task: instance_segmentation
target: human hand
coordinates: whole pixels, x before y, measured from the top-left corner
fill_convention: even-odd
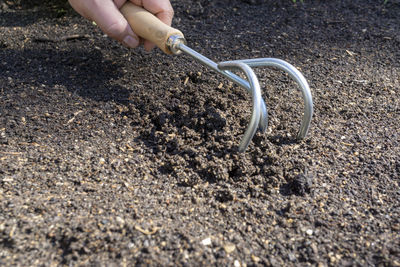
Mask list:
[[[135,48],[143,41],[143,45],[146,50],[149,51],[156,46],[148,40],[141,40],[134,32],[124,17],[119,10],[127,0],[69,0],[70,5],[80,14],[84,17],[95,22],[104,33],[120,42],[126,46],[131,48]],[[134,4],[142,7],[150,12],[160,19],[161,21],[170,26],[173,18],[174,12],[169,0],[129,0]]]

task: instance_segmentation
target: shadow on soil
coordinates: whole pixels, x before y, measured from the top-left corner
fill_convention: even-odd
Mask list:
[[[44,1],[26,1],[20,0],[10,1],[0,0],[0,27],[24,27],[32,24],[42,19],[56,18],[60,18],[66,15],[73,15],[74,12],[66,0]]]
[[[0,56],[3,60],[0,64],[0,71],[8,80],[15,84],[20,83],[35,84],[39,87],[50,87],[51,90],[58,86],[65,86],[65,88],[74,94],[97,101],[112,101],[125,103],[129,95],[129,91],[125,88],[115,85],[109,83],[109,81],[121,77],[122,74],[119,69],[119,65],[104,58],[99,50],[84,50],[74,49],[67,51],[61,51],[54,49],[31,50],[29,49],[22,50],[0,49]]]

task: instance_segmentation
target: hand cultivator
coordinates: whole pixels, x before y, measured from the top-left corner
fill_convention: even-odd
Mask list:
[[[266,105],[261,95],[260,85],[252,67],[274,67],[282,70],[288,73],[291,78],[298,84],[301,90],[304,101],[304,113],[297,139],[303,139],[306,135],[308,131],[313,113],[313,106],[312,97],[308,83],[302,74],[292,65],[282,60],[274,58],[263,58],[228,61],[216,63],[195,51],[186,45],[186,40],[181,32],[164,24],[153,15],[144,9],[127,2],[121,9],[121,11],[127,19],[133,30],[141,37],[151,41],[157,45],[161,50],[168,54],[173,54],[177,55],[183,53],[189,56],[207,67],[212,69],[248,91],[252,96],[252,114],[250,122],[239,146],[239,151],[242,152],[247,148],[257,129],[259,129],[264,132],[267,128],[268,124],[268,115]],[[246,80],[233,73],[233,71],[242,71],[248,80]]]

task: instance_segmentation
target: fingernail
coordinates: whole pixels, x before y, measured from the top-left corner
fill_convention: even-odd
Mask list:
[[[129,35],[127,35],[123,40],[123,42],[126,46],[131,48],[135,48],[139,45],[139,41],[135,38]]]

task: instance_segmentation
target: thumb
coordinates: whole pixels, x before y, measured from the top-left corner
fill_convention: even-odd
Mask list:
[[[139,38],[132,30],[128,23],[119,10],[113,1],[95,1],[70,0],[69,2],[76,11],[81,14],[87,18],[92,20],[96,22],[100,29],[110,37],[122,43],[126,46],[132,48],[136,48],[139,44]]]

